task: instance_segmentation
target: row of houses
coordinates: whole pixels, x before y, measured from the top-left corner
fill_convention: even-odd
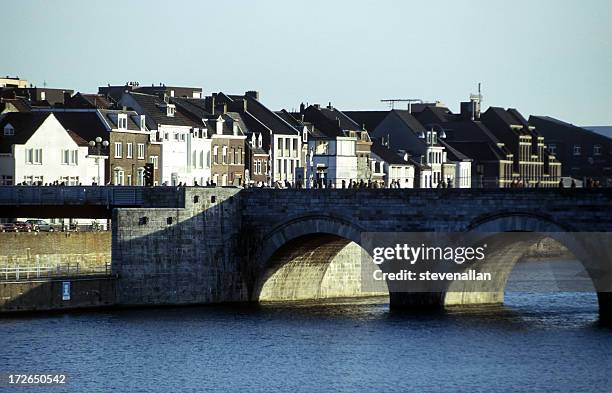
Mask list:
[[[481,96],[472,95],[456,114],[440,103],[413,104],[406,110],[394,109],[383,111],[342,111],[331,105],[300,105],[299,111],[274,111],[262,104],[258,92],[251,91],[238,95],[215,93],[205,96],[200,88],[178,87],[159,85],[146,86],[130,83],[123,86],[100,87],[97,94],[73,94],[69,89],[53,95],[54,103],[39,99],[49,95],[36,88],[37,100],[23,93],[31,90],[22,86],[0,86],[0,184],[75,184],[223,186],[330,187],[462,188],[479,187],[556,187],[564,173],[560,159],[568,145],[561,141],[568,138],[559,129],[572,128],[565,134],[588,132],[593,138],[593,155],[602,178],[610,178],[610,140],[555,119],[531,116],[528,121],[517,110],[492,107],[481,113]],[[571,162],[571,175],[595,176],[576,164]]]

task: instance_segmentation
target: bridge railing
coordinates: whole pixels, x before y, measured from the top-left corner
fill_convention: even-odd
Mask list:
[[[57,264],[14,266],[4,266],[0,267],[0,281],[23,281],[41,279],[49,279],[61,277],[75,277],[95,275],[106,275],[110,276],[112,273],[111,268],[111,264],[107,263],[103,266],[93,268],[89,267],[85,268],[78,263],[57,263]]]

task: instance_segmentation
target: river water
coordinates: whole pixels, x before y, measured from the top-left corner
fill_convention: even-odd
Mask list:
[[[596,295],[589,292],[537,293],[521,291],[507,291],[505,306],[466,310],[460,309],[425,315],[408,315],[389,312],[387,299],[379,298],[321,303],[301,303],[252,307],[199,307],[106,311],[3,318],[0,322],[0,373],[59,373],[68,375],[67,384],[60,387],[28,387],[0,386],[0,391],[50,392],[57,391],[86,392],[194,392],[217,391],[240,392],[384,392],[612,392],[612,329],[599,325]],[[540,262],[520,267],[533,273],[549,268]]]

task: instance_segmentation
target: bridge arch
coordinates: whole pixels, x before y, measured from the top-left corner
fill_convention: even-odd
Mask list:
[[[493,281],[471,282],[454,282],[449,285],[443,300],[444,306],[490,303],[503,303],[506,285],[512,269],[530,247],[546,237],[551,238],[567,248],[582,265],[591,280],[598,297],[601,315],[608,318],[611,310],[610,289],[610,245],[605,234],[599,233],[575,233],[571,225],[558,223],[545,215],[534,213],[510,213],[502,212],[480,217],[472,222],[467,228],[469,232],[482,234],[482,238],[493,242],[508,232],[519,232],[509,240],[499,241],[493,253],[483,263],[464,268],[473,268],[477,271],[495,271]]]
[[[389,295],[386,285],[376,292],[365,292],[361,290],[360,269],[363,252],[372,255],[369,251],[364,249],[361,244],[361,234],[364,230],[349,219],[332,215],[317,214],[311,215],[292,217],[263,236],[261,250],[258,254],[259,268],[251,300],[260,301],[308,300],[315,299],[381,295]]]

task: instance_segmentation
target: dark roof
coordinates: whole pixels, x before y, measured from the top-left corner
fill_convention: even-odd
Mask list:
[[[303,112],[305,120],[313,124],[320,134],[319,137],[334,138],[341,136],[346,136],[345,131],[362,131],[362,127],[357,124],[349,117],[340,111],[334,108],[323,108],[312,105],[307,108]]]
[[[13,105],[18,112],[29,112],[31,109],[29,102],[25,98],[21,97],[16,97],[18,98],[11,99],[5,98],[0,100],[1,101],[0,103]]]
[[[95,111],[89,112],[54,112],[54,115],[62,125],[66,129],[73,132],[86,141],[94,140],[96,137],[100,137],[104,139],[108,139],[108,130]]]
[[[99,94],[85,94],[80,92],[69,98],[65,103],[63,107],[70,108],[82,108],[107,109],[111,108],[113,104],[103,95]]]
[[[447,153],[447,158],[452,161],[471,161],[471,158],[443,140],[440,140],[440,144],[444,146]]]
[[[595,132],[596,134],[604,136],[608,138],[612,138],[612,126],[584,126],[581,128],[591,131]]]
[[[0,117],[0,153],[11,153],[11,146],[15,144],[25,144],[47,118],[51,113],[37,112],[11,112]],[[4,136],[4,127],[9,123],[14,129],[14,135],[10,136]]]
[[[421,111],[413,114],[421,123],[425,125],[435,123],[442,123],[452,121],[456,119],[457,115],[453,114],[449,109],[445,107],[435,106],[427,106]]]
[[[518,110],[514,108],[510,108],[506,111],[514,118],[518,121],[521,126],[527,127],[529,126],[528,122]]]
[[[275,111],[276,115],[280,117],[292,126],[297,129],[298,127],[302,127],[304,123],[296,116],[300,116],[300,114],[293,114],[284,109],[280,110],[282,111]]]
[[[369,131],[373,131],[384,119],[388,115],[389,111],[341,111],[346,115],[352,119],[355,123],[360,125]]]
[[[509,126],[512,125],[519,126],[523,126],[520,120],[514,117],[512,113],[500,107],[489,107],[486,113],[490,112],[494,114],[505,123]]]
[[[400,154],[393,151],[387,147],[382,145],[379,141],[374,141],[371,147],[371,151],[382,159],[386,162],[390,164],[395,164],[408,165],[412,164],[410,162],[405,160]]]
[[[146,117],[147,124],[150,129],[157,129],[157,124],[176,126],[180,126],[201,127],[201,124],[194,122],[180,111],[176,110],[174,116],[167,116],[166,113],[165,102],[157,96],[133,92],[129,93],[142,109],[143,113]]]
[[[73,131],[69,130],[67,130],[68,133],[73,140],[80,146],[85,146],[89,147],[89,146],[88,142]]]
[[[247,112],[258,120],[271,130],[274,134],[289,135],[299,135],[299,131],[281,117],[269,109],[256,99],[248,95],[243,97],[247,102]]]
[[[445,141],[445,145],[449,145],[453,148],[476,161],[492,161],[507,160],[508,158],[505,152],[496,145],[490,142],[484,141]]]
[[[409,128],[415,132],[425,131],[424,127],[411,113],[406,110],[392,110],[390,113],[394,114],[404,122]]]
[[[107,123],[108,128],[113,129],[117,129],[118,125],[118,114],[127,114],[127,130],[134,131],[141,131],[139,115],[135,111],[131,111],[109,110],[100,109],[99,111],[102,116],[103,120]],[[146,121],[146,114],[145,119]]]
[[[210,119],[215,117],[214,115],[206,110],[206,104],[205,99],[189,98],[172,98],[171,102],[175,104],[178,110],[195,121],[200,121],[203,119]]]
[[[444,123],[440,125],[445,132],[447,141],[479,141],[499,143],[498,139],[481,121],[462,120],[464,121],[456,121]]]
[[[582,133],[589,134],[596,137],[605,138],[609,141],[610,137],[600,133],[596,132],[592,129],[577,126],[549,116],[530,116],[529,120],[529,124],[536,127],[537,130],[546,131],[553,134],[559,134],[559,138],[562,134],[573,133],[571,134]],[[550,136],[546,137],[550,139]]]
[[[359,131],[363,129],[362,125],[360,125],[348,116],[341,111],[333,107],[328,107],[324,108],[320,108],[321,113],[330,120],[338,124],[342,130],[348,130]]]
[[[306,127],[308,134],[315,138],[319,138],[323,139],[328,137],[324,133],[317,129],[312,123],[301,120],[303,114],[299,113],[290,113],[284,109],[276,113],[284,119],[291,124],[297,129],[302,129],[302,127]]]

